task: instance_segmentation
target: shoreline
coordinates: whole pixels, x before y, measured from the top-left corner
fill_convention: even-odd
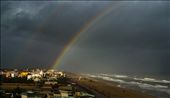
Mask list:
[[[157,97],[150,95],[146,94],[142,92],[129,89],[118,87],[114,84],[112,84],[106,81],[97,79],[91,78],[84,76],[76,74],[70,74],[69,72],[69,77],[71,77],[71,80],[79,85],[87,88],[88,89],[93,90],[105,96],[107,97],[105,98],[157,98]]]
[[[97,79],[85,76],[80,74],[70,73],[66,73],[66,74],[70,80],[71,83],[75,83],[79,86],[85,88],[86,90],[91,92],[100,97],[95,97],[98,98],[158,98],[139,91],[128,89],[119,87],[115,84],[101,79]],[[27,90],[35,89],[35,84],[33,83],[2,83],[0,86],[1,88],[8,89],[13,89],[17,87],[17,86],[23,89],[29,89]],[[44,85],[42,88],[43,90],[48,91],[50,90],[50,85]]]

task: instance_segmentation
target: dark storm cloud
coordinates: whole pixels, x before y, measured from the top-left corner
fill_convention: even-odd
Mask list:
[[[65,56],[60,67],[62,69],[71,71],[92,72],[101,72],[110,73],[114,72],[121,73],[148,73],[169,74],[170,64],[169,60],[170,58],[170,38],[169,25],[170,19],[169,2],[164,2],[160,1],[156,2],[152,1],[130,2],[131,1],[123,2],[116,1],[112,2],[96,2],[98,1],[89,2],[85,1],[81,2],[67,2],[69,1],[61,2],[49,2],[45,1],[41,2],[25,1],[21,2],[13,1],[6,2],[4,0],[1,4],[1,66],[7,66],[14,67],[18,66],[22,68],[29,67],[50,67],[47,65],[51,65],[65,45],[75,34],[77,32],[94,17],[102,12],[111,5],[113,9],[101,18],[84,33],[82,35],[77,42],[73,45],[71,49]]]
[[[108,2],[99,3],[91,2],[60,2],[34,1],[36,2],[30,1],[1,1],[1,38],[2,60],[1,65],[5,66],[8,65],[12,66],[27,65],[46,65],[46,67],[52,63],[63,47],[73,35],[77,32],[93,17],[100,12],[111,4]]]
[[[99,44],[103,46],[116,48],[117,47],[122,47],[151,48],[157,49],[159,48],[164,49],[168,49],[169,45],[169,20],[168,22],[169,16],[169,10],[167,5],[166,7],[166,4],[158,4],[153,2],[153,3],[154,4],[150,3],[147,5],[140,3],[136,5],[130,4],[127,6],[123,6],[115,12],[110,13],[107,17],[100,21],[101,25],[97,25],[99,29],[95,29],[95,33],[91,34],[92,35],[87,38],[92,37],[87,41],[92,42],[92,44],[86,44],[89,45],[94,46]],[[100,41],[100,43],[96,44],[96,43]],[[107,38],[107,40],[104,39]]]
[[[169,28],[170,24],[168,20],[170,19],[169,2],[142,2],[134,3],[130,2],[125,5],[123,2],[121,5],[116,11],[114,10],[108,14],[102,19],[101,19],[99,23],[89,30],[84,35],[79,43],[73,46],[72,53],[68,53],[63,62],[62,69],[66,65],[70,65],[68,69],[74,68],[74,66],[78,67],[77,69],[83,69],[79,71],[89,71],[94,72],[94,69],[99,72],[103,72],[134,73],[152,73],[156,74],[157,73],[169,75],[170,65],[169,58],[170,60],[170,32]],[[76,66],[77,65],[85,65],[83,66]],[[73,56],[75,58],[69,58]],[[75,71],[76,69],[71,69]]]
[[[33,4],[30,2],[20,2],[14,1],[8,2],[5,1],[1,2],[1,12],[2,10],[1,17],[1,45],[2,49],[1,62],[2,66],[4,66],[9,65],[14,67],[15,65],[18,66],[15,62],[19,62],[15,60],[20,59],[20,61],[23,61],[23,63],[19,63],[23,65],[29,64],[31,63],[24,62],[24,57],[25,59],[25,60],[30,59],[35,56],[33,55],[29,57],[30,56],[26,55],[21,54],[26,51],[28,52],[28,50],[23,50],[26,48],[24,48],[27,41],[32,36],[33,36],[36,31],[36,25],[38,25],[39,19],[35,17],[40,11],[44,6],[44,4]],[[33,52],[32,54],[34,54]]]

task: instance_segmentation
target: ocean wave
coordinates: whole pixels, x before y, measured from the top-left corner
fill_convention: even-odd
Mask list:
[[[156,85],[158,84],[154,85],[153,85],[145,83],[139,83],[139,87],[143,88],[147,89],[145,88],[151,89],[155,88],[153,89],[157,88],[161,88],[166,89],[168,88],[168,86],[162,85]]]
[[[115,75],[111,74],[105,74],[102,73],[98,75],[104,76],[113,77]]]
[[[145,77],[147,78],[134,78],[134,80],[146,81],[147,82],[152,82],[165,83],[170,83],[170,81],[166,80],[158,80],[153,78],[149,78]]]
[[[85,75],[93,78],[97,78],[109,81],[117,82],[122,83],[125,81],[118,79],[116,79],[109,77],[101,75],[95,75],[87,74]]]
[[[164,92],[166,92],[164,93],[170,94],[170,89],[168,89],[168,86],[162,85],[156,85],[158,84],[154,85],[143,83],[142,83],[138,85],[140,88],[145,89],[157,91],[161,92],[159,91]]]
[[[150,90],[157,91],[166,92],[164,93],[170,94],[170,90],[167,85],[154,84],[150,84],[142,82],[133,81],[133,80],[129,81],[124,81],[126,80],[119,79],[112,77],[109,76],[105,74],[106,75],[101,74],[103,75],[99,74],[101,75],[89,75],[91,74],[87,75],[90,77],[102,79],[108,81],[112,81],[117,83],[121,83],[116,87],[123,87],[123,85],[127,85],[131,86],[129,85],[133,86],[140,87],[138,88]],[[143,79],[139,78],[134,78],[134,80],[138,80],[147,81],[152,81],[156,82],[154,81],[158,82],[158,80],[151,78],[141,78]],[[170,81],[164,80],[159,80],[159,82],[164,82],[168,83]]]
[[[124,75],[115,75],[115,77],[120,78],[128,78],[128,76]]]
[[[125,81],[118,79],[114,79],[110,77],[98,76],[98,78],[100,78],[104,80],[112,81],[115,82],[124,83]]]
[[[127,75],[123,75],[113,74],[101,74],[99,75],[112,77],[121,78],[128,78],[128,76]]]
[[[90,74],[85,74],[86,76],[95,78],[96,77],[98,76]]]
[[[144,83],[133,81],[127,82],[126,81],[122,82],[123,84],[135,86],[140,87],[142,89],[152,90],[155,91],[164,92],[168,94],[170,94],[170,90],[167,85],[166,85],[152,84],[154,85],[150,84]],[[122,87],[120,84],[118,87]]]
[[[132,79],[146,82],[151,82],[164,83],[170,84],[170,80],[161,80],[153,78],[147,77],[141,78],[135,77],[135,78],[131,76],[126,75],[112,74],[100,74],[98,75],[105,76],[114,78],[127,79]]]

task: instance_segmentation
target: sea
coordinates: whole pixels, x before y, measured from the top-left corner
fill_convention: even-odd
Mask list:
[[[130,89],[142,92],[149,95],[155,96],[157,98],[170,98],[170,77],[168,76],[164,77],[166,76],[149,76],[133,75],[111,74],[101,73],[99,74],[82,74],[84,75],[91,78],[100,79],[107,81],[110,83],[113,83],[115,86],[123,88]]]

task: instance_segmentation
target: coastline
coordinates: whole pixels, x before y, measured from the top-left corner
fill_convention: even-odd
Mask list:
[[[96,98],[158,98],[153,96],[142,92],[125,88],[118,87],[116,83],[112,83],[101,79],[97,79],[89,77],[88,77],[84,75],[73,73],[66,73],[67,77],[68,76],[70,83],[74,83],[78,86],[86,89],[86,91],[88,91],[96,95]],[[33,83],[2,83],[0,86],[1,88],[6,89],[13,89],[19,86],[21,89],[25,89],[29,90],[36,89],[35,84]],[[41,88],[41,89],[46,91],[50,91],[51,86],[49,85],[43,85]]]
[[[153,96],[137,91],[124,88],[118,87],[116,85],[109,83],[106,81],[101,80],[87,77],[81,75],[75,74],[70,74],[69,72],[69,77],[71,77],[71,80],[79,85],[83,87],[86,87],[87,89],[95,91],[103,95],[107,98],[158,98]]]

